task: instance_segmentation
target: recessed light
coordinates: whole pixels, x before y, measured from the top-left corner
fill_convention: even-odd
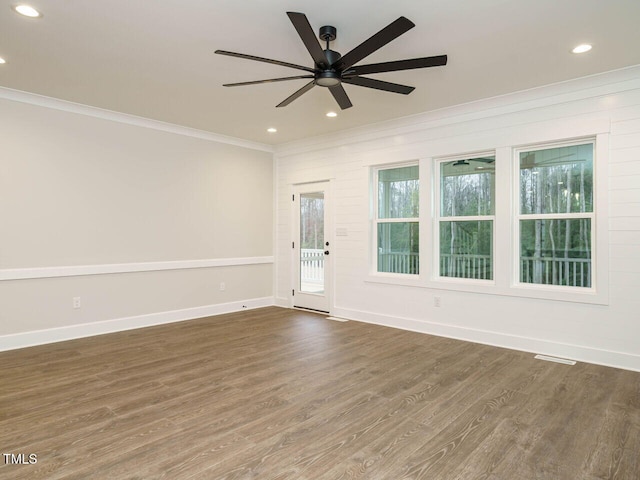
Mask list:
[[[272,133],[276,133],[278,129],[271,127],[267,129],[267,132]]]
[[[37,10],[35,8],[25,4],[19,4],[12,7],[16,12],[24,16],[32,18],[37,18],[43,15]]]
[[[572,52],[577,54],[582,53],[584,53],[589,51],[592,49],[592,45],[588,44],[582,44],[573,48]]]
[[[331,118],[336,117],[337,117],[337,113],[333,111],[329,111],[331,112],[326,113],[326,116]]]
[[[6,60],[4,58],[0,57],[0,64],[5,64],[6,62]]]

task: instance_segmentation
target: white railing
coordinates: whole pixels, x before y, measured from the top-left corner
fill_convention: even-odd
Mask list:
[[[386,272],[412,274],[419,274],[419,253],[407,253],[403,252],[399,253],[393,252],[378,252],[378,272]]]
[[[479,279],[487,280],[493,278],[492,263],[492,258],[488,255],[449,254],[440,254],[440,276],[449,277]]]
[[[521,257],[520,262],[520,282],[553,285],[560,285],[591,288],[591,259],[542,257]],[[440,275],[447,277],[479,279],[489,280],[493,278],[492,256],[488,255],[450,254],[440,254]],[[378,254],[378,271],[385,272],[415,274],[419,273],[419,253],[407,253],[387,252]],[[313,284],[322,284],[324,280],[324,251],[320,249],[301,249],[300,269],[302,282]]]
[[[591,288],[591,259],[547,257],[521,257],[520,262],[520,282],[551,285],[560,285]],[[485,255],[448,254],[440,254],[440,275],[449,277],[483,279],[492,279],[492,265],[491,256]]]
[[[520,280],[523,283],[529,283],[559,285],[590,288],[591,286],[591,259],[569,258],[545,257],[521,257]]]
[[[305,283],[313,283],[322,284],[324,281],[324,251],[320,249],[301,249],[300,256],[300,273],[301,281]]]

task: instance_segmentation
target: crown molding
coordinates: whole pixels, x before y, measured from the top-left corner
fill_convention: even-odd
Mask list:
[[[3,99],[91,117],[154,130],[225,144],[271,153],[274,153],[274,146],[260,143],[183,126],[160,121],[138,116],[109,110],[77,103],[4,87],[0,87],[0,99]]]

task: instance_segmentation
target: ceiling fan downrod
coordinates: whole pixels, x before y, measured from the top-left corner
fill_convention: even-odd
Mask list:
[[[332,26],[324,26],[319,29],[319,38],[326,42],[326,48],[324,51],[328,64],[328,68],[323,68],[323,65],[317,65],[320,71],[315,74],[315,84],[320,86],[327,87],[335,86],[341,83],[341,74],[330,68],[331,65],[335,64],[341,57],[340,53],[337,52],[330,49],[330,43],[336,39],[337,35],[337,29]]]

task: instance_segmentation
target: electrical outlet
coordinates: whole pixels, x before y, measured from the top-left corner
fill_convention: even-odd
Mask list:
[[[73,297],[72,302],[73,307],[74,309],[78,309],[81,308],[81,297]]]
[[[226,289],[226,283],[224,282],[220,282],[219,290],[221,291],[225,291]]]
[[[434,296],[433,299],[434,303],[434,307],[441,307],[441,297],[439,296]]]

